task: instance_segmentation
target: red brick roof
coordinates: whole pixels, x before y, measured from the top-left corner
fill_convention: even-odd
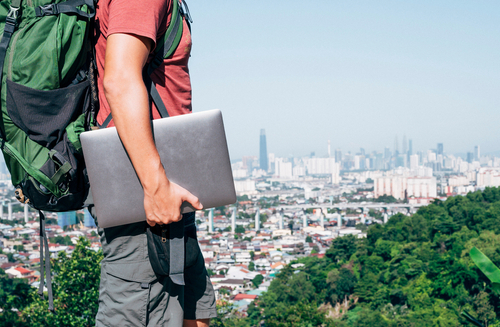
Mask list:
[[[237,301],[245,299],[249,299],[253,300],[257,298],[258,297],[257,295],[243,294],[239,293],[241,294],[237,294],[233,300],[236,301]]]
[[[28,274],[32,273],[32,271],[24,268],[23,267],[19,267],[14,269],[20,272],[20,273],[24,275],[24,274]]]

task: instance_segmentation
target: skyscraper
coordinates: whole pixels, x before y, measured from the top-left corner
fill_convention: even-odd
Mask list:
[[[94,220],[90,213],[86,208],[84,211],[84,226],[87,227],[96,227],[95,221]]]
[[[478,144],[476,147],[475,145],[474,152],[474,160],[478,161],[480,158],[480,147]]]
[[[467,161],[468,163],[472,163],[474,159],[474,153],[470,152],[467,152]]]
[[[413,155],[413,152],[412,139],[409,139],[408,155],[409,156]]]
[[[385,147],[384,154],[384,159],[388,159],[387,160],[391,158],[391,152],[389,148],[390,147]]]
[[[438,143],[437,146],[437,152],[438,156],[440,154],[442,155],[444,150],[443,143]]]
[[[342,160],[342,153],[340,149],[336,149],[335,152],[335,162],[340,163]]]
[[[407,142],[406,135],[403,136],[402,150],[402,154],[406,154],[407,152]]]
[[[397,135],[396,135],[394,143],[394,155],[396,158],[399,154],[399,150],[398,141]]]
[[[267,147],[267,143],[266,138],[265,129],[261,129],[260,136],[260,169],[261,169],[267,172],[268,170],[268,162]]]

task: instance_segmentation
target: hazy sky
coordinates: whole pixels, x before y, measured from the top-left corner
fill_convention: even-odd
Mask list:
[[[238,159],[245,155],[258,155],[260,128],[266,128],[268,151],[281,156],[302,156],[314,151],[319,155],[327,154],[327,141],[331,139],[332,149],[357,152],[361,146],[368,151],[382,151],[386,145],[393,149],[395,135],[401,143],[404,134],[413,141],[414,151],[436,148],[436,143],[442,142],[446,153],[472,152],[474,145],[480,145],[482,153],[500,150],[500,1],[380,1],[351,1],[321,0],[311,1],[281,0],[262,1],[234,0],[189,0],[193,21],[193,48],[190,66],[193,88],[193,109],[197,111],[219,108],[223,113],[231,158]]]

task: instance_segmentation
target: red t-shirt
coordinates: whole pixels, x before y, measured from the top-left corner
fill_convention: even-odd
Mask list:
[[[156,43],[157,38],[165,32],[170,21],[172,9],[172,0],[100,0],[97,5],[96,15],[97,29],[96,56],[98,71],[98,83],[100,106],[97,122],[101,125],[110,113],[110,107],[104,95],[102,84],[107,37],[112,34],[119,33],[125,33],[148,37]],[[191,36],[186,22],[184,21],[182,38],[175,52],[168,58],[153,72],[152,77],[168,111],[170,116],[191,113],[191,86],[188,67],[188,63],[191,47]],[[161,118],[153,103],[153,118]],[[107,127],[114,126],[113,120]]]

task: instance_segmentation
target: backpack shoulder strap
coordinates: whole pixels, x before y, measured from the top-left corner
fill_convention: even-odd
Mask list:
[[[3,68],[7,49],[10,43],[11,38],[17,27],[17,23],[19,12],[21,5],[21,0],[12,0],[9,11],[8,15],[6,16],[6,20],[4,28],[4,32],[0,41],[0,83],[3,79]],[[6,142],[6,135],[3,125],[0,129],[0,135],[2,139],[2,149],[3,147],[3,142]]]

